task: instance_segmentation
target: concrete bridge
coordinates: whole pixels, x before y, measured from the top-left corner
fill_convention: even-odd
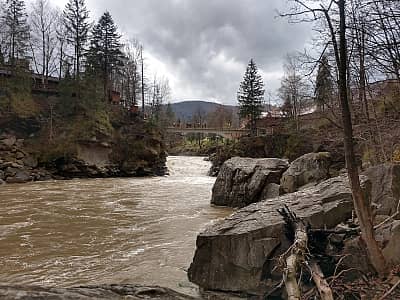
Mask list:
[[[184,135],[189,134],[201,133],[204,134],[215,134],[227,139],[237,139],[243,136],[250,134],[250,130],[244,129],[219,128],[188,128],[172,127],[168,127],[166,132],[173,133],[179,133]]]
[[[237,139],[243,136],[250,134],[250,130],[246,129],[242,129],[220,128],[188,128],[172,127],[168,127],[166,131],[170,133],[179,133],[184,135],[189,134],[201,133],[206,134],[215,134],[227,139]]]

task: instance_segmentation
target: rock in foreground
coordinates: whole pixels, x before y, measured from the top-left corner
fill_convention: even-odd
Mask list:
[[[277,189],[271,184],[279,184],[282,174],[289,166],[287,160],[272,158],[258,159],[234,157],[225,162],[220,171],[212,190],[212,198],[211,203],[215,205],[235,207],[242,207],[259,201],[264,198],[268,198],[278,196]]]
[[[82,300],[97,299],[131,299],[135,300],[144,299],[184,300],[195,299],[195,298],[182,294],[176,292],[170,289],[159,287],[148,287],[136,285],[101,285],[99,286],[86,286],[70,288],[55,288],[33,287],[11,286],[0,286],[0,299],[9,300],[45,299],[62,300],[67,300],[76,299]]]
[[[271,271],[275,265],[274,259],[285,251],[291,246],[284,233],[284,221],[277,211],[278,208],[282,208],[284,204],[288,205],[298,216],[307,220],[313,228],[332,228],[351,217],[353,207],[351,193],[348,183],[347,177],[336,177],[298,192],[267,200],[250,205],[238,211],[229,217],[213,225],[198,236],[197,241],[197,249],[188,273],[189,279],[205,290],[212,290],[232,292],[241,292],[259,295],[271,290],[274,284],[280,282],[282,274],[275,274]]]

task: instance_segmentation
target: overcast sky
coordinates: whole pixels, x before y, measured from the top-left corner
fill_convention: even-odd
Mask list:
[[[280,84],[283,60],[286,54],[298,50],[303,50],[309,41],[312,33],[306,24],[288,24],[287,19],[277,18],[277,10],[285,11],[286,0],[115,0],[86,0],[92,18],[97,19],[106,9],[110,12],[124,37],[138,39],[144,46],[147,64],[151,72],[169,79],[172,92],[171,98],[172,102],[194,99],[199,99],[231,104],[236,103],[236,93],[248,62],[253,57],[264,79],[266,90],[275,93]],[[66,4],[66,0],[50,0],[62,8]]]

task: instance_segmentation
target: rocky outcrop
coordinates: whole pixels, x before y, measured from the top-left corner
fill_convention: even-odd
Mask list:
[[[52,178],[51,174],[43,168],[39,168],[37,159],[33,155],[28,153],[23,149],[24,143],[24,139],[18,139],[14,136],[4,134],[0,136],[0,185],[3,183],[22,183],[41,180],[48,180]]]
[[[18,139],[13,134],[0,134],[0,185],[4,183],[23,183],[33,181],[55,179],[123,177],[146,176],[163,175],[167,174],[166,161],[166,154],[162,140],[153,133],[145,134],[137,134],[133,128],[126,126],[120,128],[121,132],[115,136],[101,139],[94,138],[87,140],[81,140],[73,142],[63,142],[67,145],[60,144],[58,140],[50,147],[46,146],[26,147],[23,139]],[[27,153],[26,148],[35,153]]]
[[[399,163],[395,164],[388,164],[380,165],[370,168],[363,173],[370,179],[372,185],[371,194],[371,202],[376,206],[376,215],[392,215],[397,212],[399,204],[400,198],[400,164]],[[400,219],[400,214],[395,218]]]
[[[88,286],[84,286],[69,288],[23,287],[25,286],[0,286],[0,298],[5,300],[40,299],[67,300],[74,299],[78,300],[101,299],[130,299],[134,300],[147,299],[185,300],[194,299],[193,297],[179,293],[167,288],[153,286],[127,285],[110,285]]]
[[[337,177],[325,181],[319,184],[294,193],[285,195],[253,204],[241,209],[226,219],[214,224],[198,236],[196,243],[197,247],[194,258],[188,273],[189,279],[205,290],[212,290],[232,292],[242,292],[250,294],[262,294],[266,291],[271,289],[274,284],[280,282],[282,274],[276,274],[272,271],[275,265],[273,259],[287,250],[290,244],[284,233],[284,221],[276,210],[287,204],[300,217],[308,221],[313,228],[333,228],[340,223],[346,221],[351,217],[353,208],[351,192],[348,183],[347,177]]]
[[[259,201],[264,197],[271,197],[276,196],[276,187],[270,184],[278,184],[282,174],[288,167],[288,162],[285,160],[272,158],[258,159],[234,157],[225,162],[220,171],[212,190],[212,198],[211,203],[219,206],[242,207]]]
[[[331,155],[327,152],[320,152],[318,153],[309,153],[304,155],[293,161],[283,175],[280,182],[281,188],[282,193],[291,193],[297,191],[301,187],[306,185],[310,183],[317,183],[329,178],[329,170],[331,163]]]

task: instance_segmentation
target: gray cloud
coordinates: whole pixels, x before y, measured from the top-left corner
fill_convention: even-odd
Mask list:
[[[285,0],[139,0],[124,1],[120,0],[88,0],[88,5],[93,14],[98,16],[105,10],[110,11],[119,27],[125,34],[140,40],[149,54],[163,62],[172,79],[173,97],[177,100],[184,98],[214,99],[226,103],[234,103],[236,99],[236,92],[250,57],[254,58],[264,77],[267,90],[274,91],[279,85],[283,60],[286,53],[303,49],[311,36],[309,25],[302,24],[290,25],[285,19],[277,18],[277,10],[285,11]]]

